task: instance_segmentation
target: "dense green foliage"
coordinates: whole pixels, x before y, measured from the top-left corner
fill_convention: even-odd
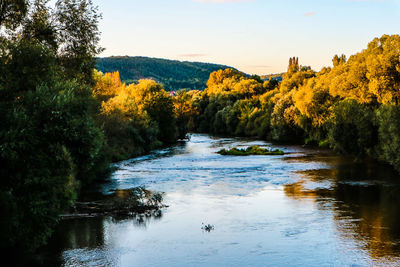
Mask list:
[[[242,156],[255,155],[284,155],[284,152],[278,149],[272,150],[267,149],[259,147],[260,146],[249,146],[248,148],[242,149],[234,147],[234,148],[228,150],[224,149],[218,151],[219,154],[224,155]]]
[[[49,8],[46,0],[39,0],[29,2],[2,1],[0,5],[3,7],[0,22],[7,31],[2,31],[0,53],[0,120],[2,124],[0,131],[0,169],[1,179],[0,186],[1,216],[4,229],[1,234],[0,245],[2,249],[20,248],[24,251],[32,250],[45,243],[57,221],[59,213],[73,202],[81,185],[88,184],[107,169],[108,165],[103,153],[105,141],[103,132],[94,121],[95,103],[90,86],[93,82],[91,76],[95,54],[100,50],[97,48],[98,36],[97,24],[98,16],[90,0],[75,1],[63,0],[57,1],[54,9]],[[88,29],[84,33],[76,31],[79,27]]]
[[[136,82],[141,79],[152,79],[162,84],[167,91],[175,91],[181,89],[193,89],[202,90],[204,89],[208,78],[211,72],[221,69],[225,69],[229,67],[222,65],[194,62],[184,62],[173,60],[162,59],[142,57],[118,57],[98,58],[97,61],[96,68],[103,73],[107,73],[119,71],[122,81],[127,83]]]
[[[118,160],[141,154],[161,145],[176,142],[178,134],[173,97],[165,92],[161,85],[149,80],[127,86],[117,77],[94,72],[95,55],[100,52],[97,24],[100,17],[90,0],[60,0],[55,2],[55,8],[50,8],[48,0],[37,0],[28,2],[0,1],[0,26],[8,31],[1,31],[0,62],[0,120],[2,124],[0,131],[0,185],[1,223],[4,229],[1,234],[0,247],[6,250],[32,251],[45,243],[59,219],[59,214],[73,204],[81,188],[104,176],[109,167],[110,160]],[[184,136],[186,131],[179,130]]]
[[[151,80],[145,80],[127,86],[121,82],[118,73],[104,74],[94,71],[95,57],[102,49],[98,47],[99,35],[97,24],[100,17],[90,0],[58,0],[52,9],[47,0],[26,1],[0,1],[0,26],[8,31],[1,31],[0,62],[0,118],[2,125],[0,131],[0,185],[1,223],[4,229],[1,234],[0,247],[6,250],[33,251],[46,242],[63,211],[73,204],[81,188],[104,176],[109,167],[110,160],[119,160],[142,154],[156,147],[175,142],[179,134],[184,137],[186,128],[178,129],[174,98],[165,91],[161,85]]]
[[[275,78],[264,81],[254,76],[248,77],[232,69],[220,70],[211,74],[205,92],[184,92],[193,99],[187,101],[197,110],[190,118],[190,130],[195,131],[227,135],[255,136],[266,139],[284,142],[301,142],[332,148],[341,153],[351,153],[360,158],[368,156],[390,163],[400,172],[400,147],[398,143],[400,136],[400,110],[399,106],[400,88],[400,35],[385,35],[373,40],[366,49],[348,59],[343,55],[333,57],[333,68],[324,68],[319,72],[315,72],[309,67],[300,66],[298,58],[290,58],[288,70],[279,83]]]
[[[0,25],[13,29],[18,26],[20,22],[24,17],[27,11],[27,0],[0,0]]]

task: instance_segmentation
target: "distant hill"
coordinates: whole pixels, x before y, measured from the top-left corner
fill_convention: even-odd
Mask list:
[[[163,84],[165,89],[169,91],[183,89],[195,89],[202,90],[206,88],[206,83],[208,80],[211,72],[222,69],[233,68],[229,66],[205,63],[181,61],[143,57],[131,57],[126,56],[122,57],[116,57],[98,58],[97,61],[96,68],[103,73],[110,72],[119,71],[122,80],[127,83],[131,83],[141,79],[152,79]]]
[[[262,75],[259,77],[263,80],[269,80],[271,78],[276,80],[280,82],[281,80],[282,82],[283,75],[286,73],[281,73],[279,74],[274,74]]]

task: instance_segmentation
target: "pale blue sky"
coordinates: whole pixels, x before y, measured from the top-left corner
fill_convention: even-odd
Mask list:
[[[336,53],[353,54],[365,48],[372,39],[383,34],[398,34],[400,30],[400,0],[111,0],[94,0],[104,15],[100,27],[102,34],[101,45],[107,49],[101,56],[122,55],[155,57],[226,64],[248,73],[265,74],[285,71],[289,56],[299,56],[301,65],[309,65],[316,70],[331,64],[331,59]]]

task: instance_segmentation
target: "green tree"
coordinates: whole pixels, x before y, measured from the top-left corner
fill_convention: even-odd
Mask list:
[[[394,166],[396,170],[400,172],[400,106],[388,105],[387,104],[381,106],[376,112],[377,121],[379,137],[378,153],[378,157],[382,160],[389,163]]]
[[[347,99],[336,104],[334,108],[334,115],[328,127],[328,137],[332,147],[337,151],[341,153],[353,154],[359,157],[362,157],[366,155],[372,155],[374,151],[373,151],[377,143],[377,131],[374,122],[374,113],[372,107],[367,105],[358,103],[355,100]]]
[[[92,83],[92,78],[85,80],[77,78],[72,69],[79,69],[80,63],[76,61],[77,65],[60,65],[61,58],[67,60],[66,54],[60,53],[64,44],[65,29],[58,27],[62,24],[45,0],[37,0],[31,2],[27,11],[27,2],[17,1],[0,1],[1,12],[1,26],[6,27],[6,33],[2,30],[2,40],[0,48],[0,120],[2,124],[0,131],[0,187],[1,215],[6,231],[2,232],[1,247],[5,250],[21,249],[32,251],[47,240],[59,218],[59,214],[75,200],[80,185],[88,184],[107,168],[107,161],[102,152],[105,141],[102,131],[94,122],[95,103],[90,88],[86,85]],[[85,60],[94,62],[93,54],[85,50],[80,50]],[[91,11],[90,2],[76,0],[74,4],[85,3]],[[87,32],[83,32],[81,40],[85,39]],[[90,16],[81,18],[81,20],[89,19]],[[93,19],[89,23],[97,23]]]
[[[100,33],[98,27],[98,23],[101,18],[97,7],[93,5],[92,0],[58,0],[56,3],[56,11],[54,15],[57,22],[56,27],[58,32],[59,48],[59,60],[68,77],[73,77],[85,83],[89,82],[92,86],[94,83],[92,73],[95,66],[94,57],[104,49],[98,46],[100,38]]]
[[[138,83],[139,90],[143,89],[145,93],[144,97],[141,102],[143,101],[144,105],[144,109],[149,115],[152,120],[157,123],[159,130],[159,140],[166,144],[174,143],[176,141],[178,134],[176,123],[176,119],[174,109],[173,101],[171,96],[165,91],[161,85],[154,82],[147,84]]]
[[[5,26],[5,27],[13,29],[17,27],[26,14],[28,6],[28,1],[26,0],[0,0],[0,26]]]

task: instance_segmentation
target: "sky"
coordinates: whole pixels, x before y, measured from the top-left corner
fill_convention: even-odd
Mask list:
[[[301,65],[310,66],[317,71],[332,64],[332,59],[335,54],[344,54],[349,56],[365,49],[370,41],[385,34],[400,34],[400,0],[111,0],[93,0],[103,15],[100,25],[101,34],[101,46],[107,49],[99,56],[143,56],[190,61],[196,61],[223,64],[234,67],[249,74],[265,74],[286,72],[289,57],[297,56]]]

